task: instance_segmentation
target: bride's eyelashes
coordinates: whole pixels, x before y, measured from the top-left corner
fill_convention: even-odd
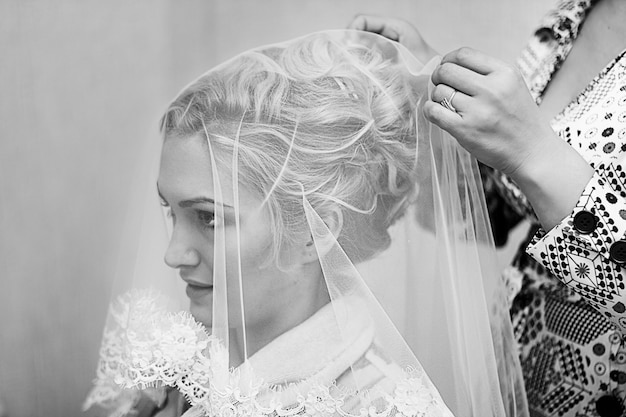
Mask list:
[[[164,198],[160,196],[160,203],[163,209],[164,214],[167,219],[171,219],[174,224],[175,222],[175,215],[172,209],[169,204]]]
[[[196,212],[197,218],[202,227],[206,229],[214,229],[215,225],[215,213],[211,211],[207,210],[196,210]]]

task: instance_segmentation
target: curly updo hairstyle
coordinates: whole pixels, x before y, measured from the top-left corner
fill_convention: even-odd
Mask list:
[[[269,207],[274,231],[274,255],[278,254],[282,245],[309,230],[302,202],[302,192],[322,219],[339,219],[337,239],[353,262],[365,261],[390,245],[388,228],[403,215],[415,192],[416,144],[415,108],[420,97],[393,60],[382,51],[358,43],[339,42],[331,36],[317,34],[288,43],[242,54],[202,76],[188,87],[172,102],[162,119],[161,126],[165,138],[184,138],[206,134],[219,164],[231,172],[233,147],[238,146],[239,180],[247,189],[257,190]]]

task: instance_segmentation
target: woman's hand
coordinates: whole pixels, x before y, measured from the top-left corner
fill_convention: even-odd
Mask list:
[[[526,169],[536,160],[536,156],[545,152],[547,147],[558,139],[547,121],[542,117],[523,80],[517,69],[510,65],[470,48],[462,48],[445,55],[431,76],[435,87],[431,94],[431,100],[424,108],[425,114],[429,119],[455,136],[462,146],[484,163],[509,175],[514,176]],[[452,111],[439,104],[447,98],[456,111]]]
[[[548,121],[543,117],[530,94],[519,71],[514,67],[487,55],[469,48],[462,48],[446,55],[432,74],[432,80],[435,86],[431,94],[431,100],[425,104],[424,111],[427,118],[454,136],[460,144],[482,162],[509,175],[517,183],[528,198],[544,227],[549,229],[570,213],[585,186],[593,174],[593,170],[577,152],[555,134]],[[453,109],[440,105],[446,99]]]
[[[401,19],[367,15],[357,15],[348,26],[349,29],[360,30],[379,34],[404,46],[410,51],[424,64],[437,55],[437,52],[428,45],[419,32],[411,23]]]

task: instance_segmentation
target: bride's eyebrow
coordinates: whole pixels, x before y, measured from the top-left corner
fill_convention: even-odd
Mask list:
[[[178,203],[179,207],[183,208],[187,208],[196,204],[210,203],[211,204],[215,205],[216,203],[214,199],[206,197],[195,197],[197,198],[188,199],[181,201]],[[223,203],[219,203],[224,206],[223,207],[232,209],[233,207],[229,205]]]
[[[178,203],[179,207],[183,208],[187,208],[192,206],[196,204],[200,204],[209,203],[215,205],[217,204],[214,199],[206,197],[195,197],[197,198],[187,199],[182,201]],[[157,182],[157,191],[160,198],[167,204],[167,200],[163,196],[160,191],[159,187]],[[232,209],[235,207],[225,204],[221,203],[222,206],[228,208]]]

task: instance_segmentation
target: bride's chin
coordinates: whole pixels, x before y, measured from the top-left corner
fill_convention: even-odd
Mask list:
[[[201,304],[197,303],[192,300],[190,304],[190,312],[194,319],[204,325],[208,329],[210,330],[212,322],[212,305]]]

